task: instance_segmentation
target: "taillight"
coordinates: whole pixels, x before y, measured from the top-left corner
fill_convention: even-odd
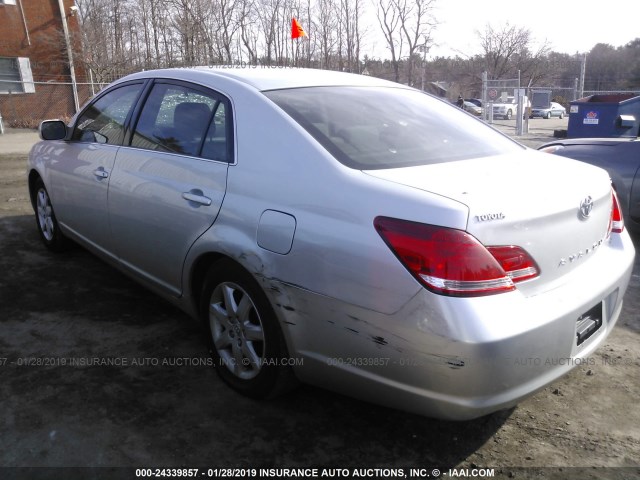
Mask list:
[[[621,233],[624,229],[624,221],[619,201],[616,192],[612,188],[612,200],[613,204],[610,223],[611,232],[616,233]]]
[[[514,282],[518,282],[536,277],[539,273],[538,267],[534,261],[525,250],[517,246],[488,246],[487,249],[500,264],[503,269],[506,273]]]
[[[465,231],[385,217],[377,217],[374,221],[375,228],[387,245],[414,277],[427,288],[436,293],[450,296],[465,297],[490,295],[515,290],[514,282],[532,278],[539,274],[537,266],[525,250],[514,246],[485,247],[474,237]]]

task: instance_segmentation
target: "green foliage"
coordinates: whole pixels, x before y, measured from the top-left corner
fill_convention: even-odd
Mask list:
[[[585,90],[605,90],[640,89],[640,38],[637,38],[624,46],[616,48],[610,45],[600,43],[595,45],[587,55]]]

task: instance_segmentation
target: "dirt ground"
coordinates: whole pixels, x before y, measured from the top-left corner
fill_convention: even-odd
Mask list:
[[[437,468],[446,477],[461,473],[460,469],[494,468],[494,478],[640,478],[640,264],[638,257],[621,318],[611,336],[587,363],[511,410],[469,422],[457,423],[432,420],[364,403],[311,387],[303,387],[281,399],[260,403],[239,396],[224,386],[210,367],[196,365],[208,356],[199,326],[180,312],[80,248],[61,255],[50,254],[39,242],[25,183],[26,154],[0,154],[0,448],[0,467],[154,467],[249,468],[272,467],[387,468],[422,468],[426,479]],[[125,358],[127,366],[103,366],[89,363],[92,358]],[[2,468],[0,478],[28,478],[33,471]],[[117,470],[102,478],[136,478],[132,470]],[[84,364],[62,365],[63,359],[83,359]],[[67,474],[50,478],[76,478]]]

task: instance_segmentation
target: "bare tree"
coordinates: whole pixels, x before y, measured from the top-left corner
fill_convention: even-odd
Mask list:
[[[399,83],[400,77],[400,68],[399,60],[401,60],[404,41],[401,29],[401,17],[396,0],[378,0],[376,15],[387,45],[391,55],[391,63],[393,68],[395,81]]]
[[[129,62],[124,53],[123,45],[125,41],[123,33],[123,5],[122,0],[108,0],[107,2],[98,0],[77,0],[76,4],[79,9],[79,20],[81,28],[81,50],[74,54],[75,58],[94,76],[97,83],[109,82],[118,77],[126,68]]]
[[[509,76],[514,77],[519,69],[522,77],[528,77],[529,83],[533,83],[540,74],[539,67],[549,51],[548,42],[544,42],[534,51],[531,31],[525,28],[513,26],[507,23],[500,29],[494,29],[490,24],[486,25],[484,33],[477,32],[484,54],[486,71],[492,79],[502,79]]]
[[[360,72],[360,51],[362,39],[360,20],[362,13],[362,0],[340,0],[340,4],[337,7],[340,37],[338,41],[339,45],[340,69],[358,73]]]
[[[264,38],[263,52],[264,60],[267,64],[271,64],[276,54],[276,36],[278,25],[278,13],[284,0],[256,0],[256,6],[258,14],[258,18]]]
[[[238,9],[242,6],[242,2],[238,0],[213,0],[214,9],[215,15],[214,14],[215,22],[218,27],[218,39],[224,52],[225,61],[230,64],[233,63],[232,46],[235,35],[240,26],[236,13]]]
[[[335,54],[337,46],[337,6],[334,0],[318,0],[316,4],[316,12],[315,35],[311,38],[318,44],[320,65],[323,68],[328,69],[332,67],[332,58]]]
[[[248,55],[250,64],[256,64],[258,60],[259,19],[256,9],[256,5],[254,0],[240,0],[239,4],[238,23],[240,31],[240,37],[242,44]]]
[[[406,41],[408,57],[408,61],[407,84],[413,85],[413,74],[414,60],[418,58],[416,54],[419,48],[423,48],[428,49],[432,42],[432,30],[435,25],[432,13],[435,0],[395,0],[400,18],[401,29]]]
[[[370,7],[374,9],[390,55],[391,70],[379,59],[364,58],[368,73],[412,84],[416,78],[415,67],[421,59],[419,52],[425,52],[430,46],[435,20],[432,16],[434,0],[374,0],[370,3],[359,0],[76,0],[81,39],[82,48],[74,48],[74,56],[81,78],[85,73],[99,83],[108,82],[125,74],[142,69],[187,65],[237,62],[290,64],[292,59],[301,65],[358,72],[362,70],[361,47],[366,29],[362,21]],[[465,91],[479,91],[479,73],[486,69],[492,79],[513,78],[519,70],[524,84],[539,85],[538,83],[572,85],[578,73],[581,58],[549,51],[548,44],[535,42],[529,30],[506,24],[499,29],[489,25],[478,35],[484,54],[466,58],[443,58],[431,60],[428,67],[429,80],[453,82]],[[619,89],[640,87],[640,38],[622,47],[597,44],[588,55],[587,89]],[[311,38],[292,43],[289,35],[292,15],[299,18]],[[52,37],[52,46],[62,40]]]

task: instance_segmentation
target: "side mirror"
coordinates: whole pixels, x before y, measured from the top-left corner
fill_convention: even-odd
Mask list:
[[[79,141],[86,142],[104,144],[108,142],[108,138],[100,133],[95,131],[89,130],[83,130]]]
[[[66,138],[67,132],[67,128],[64,122],[59,120],[48,120],[41,122],[39,128],[39,135],[42,140],[61,140]]]

